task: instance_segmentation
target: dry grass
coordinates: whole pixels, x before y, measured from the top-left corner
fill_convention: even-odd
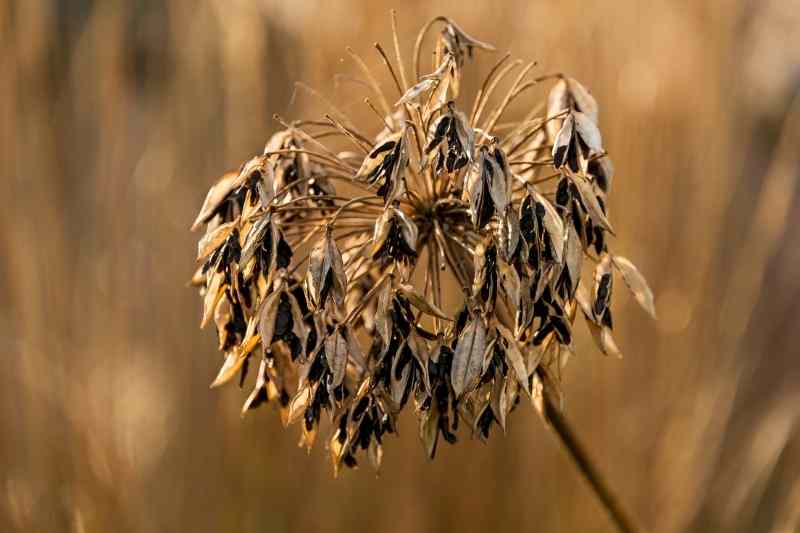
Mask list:
[[[366,469],[333,481],[324,461],[299,458],[294,439],[266,409],[240,421],[235,390],[208,393],[213,335],[197,335],[196,295],[183,287],[195,244],[186,227],[213,178],[259,149],[274,127],[272,112],[309,119],[322,109],[300,92],[292,99],[292,81],[301,80],[336,98],[355,121],[374,116],[343,72],[344,43],[385,42],[388,4],[347,2],[340,10],[309,3],[290,9],[277,2],[55,2],[35,0],[0,6],[0,168],[5,186],[2,239],[4,372],[0,373],[0,529],[23,530],[337,530],[537,529],[544,531],[610,531],[613,526],[530,411],[517,413],[506,437],[445,448],[428,464],[413,431],[405,431],[387,452],[380,480]],[[653,323],[621,304],[615,326],[627,357],[621,361],[594,355],[588,335],[578,333],[579,362],[564,369],[567,410],[616,487],[648,529],[656,531],[791,531],[797,529],[798,373],[794,335],[797,323],[797,154],[777,146],[796,145],[797,113],[786,114],[796,83],[797,24],[784,4],[637,2],[591,5],[575,1],[503,6],[413,3],[398,10],[402,43],[411,42],[418,22],[444,12],[501,50],[540,60],[542,71],[566,71],[589,86],[608,114],[603,123],[604,145],[614,157],[617,174],[611,205],[619,245],[648,275],[659,303],[659,322]],[[486,72],[494,58],[477,57],[476,71]],[[464,91],[480,82],[466,78]]]

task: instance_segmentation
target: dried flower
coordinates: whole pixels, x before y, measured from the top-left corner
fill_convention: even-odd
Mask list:
[[[324,121],[287,124],[268,141],[265,151],[213,184],[192,228],[207,225],[198,245],[199,267],[194,279],[203,297],[203,325],[214,319],[224,360],[212,387],[238,378],[243,384],[251,360],[259,360],[255,384],[242,412],[270,401],[278,404],[284,423],[302,422],[301,446],[313,445],[324,413],[333,421],[328,445],[335,468],[355,465],[362,449],[376,469],[381,462],[386,434],[396,433],[398,413],[411,401],[419,419],[419,433],[427,454],[433,458],[440,438],[455,443],[460,425],[484,440],[496,424],[505,431],[511,412],[524,396],[541,408],[543,393],[560,399],[559,373],[571,353],[575,313],[579,307],[602,353],[620,354],[612,336],[611,302],[615,269],[646,311],[655,314],[652,293],[632,262],[609,251],[608,195],[614,171],[601,142],[596,101],[578,81],[558,75],[527,79],[533,63],[523,68],[498,106],[488,109],[493,90],[522,63],[505,65],[505,56],[489,74],[468,115],[456,105],[462,70],[474,49],[493,50],[491,46],[472,38],[448,18],[440,17],[423,27],[416,44],[414,70],[416,74],[421,43],[434,22],[444,25],[434,48],[432,73],[408,83],[399,49],[394,66],[378,44],[377,48],[397,87],[396,98],[383,93],[365,63],[351,51],[383,108],[376,122],[377,135],[366,135],[335,109]],[[508,105],[527,90],[549,79],[557,80],[548,97],[545,116],[500,123]],[[336,139],[350,143],[357,152],[332,149]]]

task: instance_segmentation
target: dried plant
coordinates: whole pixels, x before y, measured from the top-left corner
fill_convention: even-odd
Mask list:
[[[264,151],[213,185],[192,228],[207,226],[198,246],[199,268],[194,278],[203,296],[203,325],[214,321],[225,360],[212,386],[219,386],[238,377],[241,385],[252,362],[257,363],[255,386],[243,406],[243,413],[268,401],[278,403],[284,424],[301,421],[303,447],[313,445],[324,412],[333,422],[328,444],[334,468],[356,465],[358,452],[364,449],[374,468],[380,466],[386,434],[396,433],[398,413],[411,401],[419,420],[419,434],[427,454],[433,458],[440,438],[454,444],[459,427],[484,440],[495,424],[505,431],[509,414],[527,398],[550,420],[561,407],[560,375],[572,352],[573,322],[579,308],[602,353],[620,355],[612,336],[611,300],[615,270],[645,309],[654,315],[653,297],[643,277],[629,260],[609,252],[609,240],[614,234],[606,206],[614,174],[598,128],[598,106],[589,91],[576,80],[559,74],[529,77],[535,66],[503,57],[492,68],[468,109],[459,93],[463,69],[474,52],[494,49],[467,34],[454,21],[440,16],[422,27],[414,47],[413,81],[409,82],[393,19],[395,61],[375,44],[397,91],[383,91],[364,60],[348,49],[378,102],[364,101],[376,114],[376,136],[357,126],[333,105],[322,121],[281,122],[284,128],[269,140]],[[501,122],[510,105],[546,82],[551,85],[546,102],[526,104],[530,112],[519,121]],[[437,23],[442,26],[432,52],[434,63],[429,74],[420,75],[420,55],[425,36]],[[497,105],[489,105],[502,82],[517,73]],[[331,141],[339,139],[351,144],[351,151],[333,150]]]

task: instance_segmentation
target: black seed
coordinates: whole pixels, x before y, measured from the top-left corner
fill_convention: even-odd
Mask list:
[[[279,300],[278,310],[275,321],[274,330],[274,337],[278,339],[284,339],[291,330],[293,322],[290,303],[286,294],[282,293]]]
[[[571,344],[571,332],[568,325],[567,321],[562,318],[558,316],[551,316],[551,322],[554,329],[562,344],[568,345]]]
[[[308,407],[304,413],[304,417],[305,427],[307,431],[312,431],[314,427],[316,420],[314,414],[314,410],[312,407]]]
[[[537,330],[533,338],[533,343],[535,347],[541,344],[546,336],[551,332],[552,332],[554,328],[551,322],[548,321],[544,326]]]
[[[289,244],[281,236],[277,248],[277,253],[276,262],[277,268],[287,268],[290,264],[293,252]]]
[[[563,166],[565,161],[566,156],[568,151],[568,145],[558,147],[554,156],[554,167],[559,168]]]
[[[279,398],[279,402],[281,406],[285,407],[289,404],[290,398],[288,393],[285,389],[281,389],[280,397]]]
[[[604,231],[601,227],[597,226],[598,227],[594,227],[594,234],[595,238],[594,241],[594,245],[595,249],[598,254],[602,254],[605,249],[605,242]]]
[[[365,412],[369,405],[369,401],[368,397],[363,397],[359,402],[354,409],[351,417],[355,420],[359,419]]]
[[[395,147],[396,141],[388,141],[383,144],[377,147],[370,152],[369,157],[374,158],[381,153],[390,150]]]
[[[610,294],[611,274],[604,274],[602,277],[598,286],[597,295],[594,306],[594,311],[596,316],[601,316],[603,313],[607,304]]]
[[[533,199],[529,196],[527,196],[523,201],[520,212],[520,220],[519,225],[520,229],[520,233],[525,240],[530,244],[536,240],[536,220],[533,205]]]
[[[485,438],[488,438],[491,426],[495,418],[490,408],[486,408],[483,412],[480,417],[477,425],[481,435]]]
[[[610,329],[613,329],[613,324],[611,310],[608,306],[606,308],[601,321],[603,325],[604,325]]]
[[[570,202],[571,198],[570,190],[569,186],[569,182],[567,178],[563,177],[559,182],[557,188],[555,199],[556,203],[558,206],[566,208]]]

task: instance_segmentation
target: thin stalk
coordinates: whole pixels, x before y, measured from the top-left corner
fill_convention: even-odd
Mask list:
[[[549,117],[545,117],[540,124],[531,130],[509,150],[507,152],[507,157],[511,157],[515,152],[531,139],[534,135],[545,127],[545,124],[552,120],[560,118],[568,114],[569,110],[565,110]],[[508,139],[512,138],[510,135]]]
[[[364,101],[370,108],[378,118],[384,125],[388,131],[393,132],[395,131],[394,127],[388,123],[383,115],[377,110],[368,97],[364,97]]]
[[[330,123],[355,144],[358,148],[364,152],[364,154],[368,154],[371,148],[370,144],[360,139],[351,131],[342,124],[334,119],[331,115],[326,114],[325,117]]]
[[[483,129],[484,129],[488,135],[492,130],[497,122],[513,99],[519,94],[518,89],[524,78],[532,68],[533,69],[536,65],[535,61],[525,66],[520,73],[504,99],[495,111],[491,114],[487,124]]]
[[[538,153],[543,151],[552,150],[553,145],[548,143],[549,144],[541,144],[535,147],[530,148],[522,151],[516,154],[517,157],[520,158],[525,155]],[[519,159],[520,162],[523,159]]]
[[[505,146],[510,140],[515,138],[528,128],[539,123],[544,119],[540,118],[536,118],[545,108],[545,103],[541,101],[534,105],[531,109],[525,116],[525,117],[514,126],[510,133],[506,134],[500,146]]]
[[[420,70],[419,65],[422,43],[426,34],[435,23],[440,22],[448,22],[449,20],[447,17],[437,16],[426,23],[419,32],[415,43],[413,55],[413,72],[416,80],[420,79]]]
[[[484,79],[483,83],[474,100],[472,111],[470,115],[470,123],[475,123],[475,118],[478,108],[482,101],[483,97],[487,90],[488,85],[492,80],[496,72],[503,63],[511,57],[510,52],[507,52],[492,68]]]
[[[276,212],[280,214],[299,214],[307,212],[324,211],[331,211],[336,207],[335,205],[323,207],[302,205],[303,206],[291,205],[283,209],[276,209]],[[369,214],[375,216],[379,215],[382,211],[382,206],[368,205],[362,205],[358,211],[361,212],[365,211]],[[283,222],[282,227],[292,222]],[[322,220],[327,220],[329,215],[322,218]],[[304,218],[305,221],[310,220],[309,218]]]
[[[307,140],[322,150],[325,154],[339,161],[338,155],[332,151],[324,144],[319,141],[314,137],[301,129],[303,128],[297,128],[290,126],[279,114],[273,114],[273,119],[277,121],[285,128],[295,133],[301,137]]]
[[[354,198],[346,202],[346,203],[339,207],[330,220],[329,224],[333,225],[338,217],[347,209],[353,205],[359,203],[363,204],[373,200],[376,198],[372,195],[363,196]]]
[[[353,49],[348,46],[346,49],[347,52],[355,62],[367,79],[374,92],[378,98],[378,101],[381,105],[386,115],[391,115],[391,109],[381,88],[371,71],[364,61]]]
[[[399,71],[403,87],[403,93],[407,90],[409,86],[405,71],[405,66],[403,61],[399,43],[399,39],[398,35],[396,11],[393,9],[390,11],[391,15],[392,30],[394,47]]]
[[[292,206],[301,202],[310,201],[328,200],[335,201],[349,202],[352,198],[342,196],[325,194],[323,195],[306,195],[295,198],[283,204],[279,204],[274,208],[278,211],[285,210],[288,206]],[[276,197],[288,191],[288,187],[285,187],[276,193]],[[374,200],[380,201],[376,196]],[[299,207],[309,207],[307,206],[296,206]]]
[[[544,417],[563,447],[582,474],[620,532],[625,533],[633,533],[641,530],[635,523],[591,459],[585,447],[579,440],[575,432],[549,394],[543,394],[544,402]],[[537,368],[537,373],[541,372]]]
[[[341,161],[325,154],[308,150],[291,148],[293,149],[281,149],[263,153],[263,155],[267,156],[275,154],[305,154],[311,157],[319,159],[321,161],[326,162],[342,170],[352,172],[356,170],[348,166]]]
[[[481,102],[479,105],[472,121],[473,124],[478,124],[482,114],[491,96],[500,82],[516,68],[524,64],[522,60],[515,60],[514,61],[506,65],[497,75],[488,86],[486,92],[480,96],[482,96]]]
[[[539,365],[533,373],[541,380],[542,385],[540,414],[551,429],[595,494],[614,524],[621,533],[635,533],[642,530],[627,511],[606,480],[590,457],[586,448],[581,442],[562,412],[561,399],[557,391],[557,385],[553,384],[554,378],[545,367]],[[567,310],[570,323],[574,323],[577,310],[577,306],[572,306],[571,310]],[[549,345],[554,337],[552,336],[544,342]],[[542,345],[542,353],[546,352],[548,348]]]
[[[342,123],[350,125],[353,131],[357,133],[354,126],[350,121],[347,115],[343,111],[333,104],[330,100],[325,97],[317,90],[302,82],[295,82],[295,87],[303,90],[320,101],[327,106],[331,113],[335,115]],[[358,136],[362,138],[367,138],[362,134],[358,133]]]
[[[394,269],[393,267],[389,270],[387,270],[368,292],[364,295],[359,303],[348,315],[343,322],[347,324],[356,319],[359,315],[366,307],[386,280],[393,275]]]
[[[469,279],[465,272],[462,271],[460,267],[460,263],[451,256],[455,255],[447,243],[447,240],[444,233],[438,223],[439,222],[435,222],[434,235],[439,247],[442,249],[446,262],[462,291],[465,295],[469,295],[470,287]]]
[[[376,42],[374,45],[376,49],[380,54],[385,65],[389,71],[395,83],[396,88],[401,96],[403,95],[404,91],[400,83],[388,57],[380,44]]]
[[[428,249],[431,258],[432,266],[432,275],[434,304],[440,309],[442,309],[442,295],[440,277],[440,270],[444,264],[444,254],[440,251],[437,240],[433,239]],[[434,317],[434,321],[435,331],[437,335],[442,331],[439,317]],[[441,264],[436,263],[437,258],[440,258]]]

